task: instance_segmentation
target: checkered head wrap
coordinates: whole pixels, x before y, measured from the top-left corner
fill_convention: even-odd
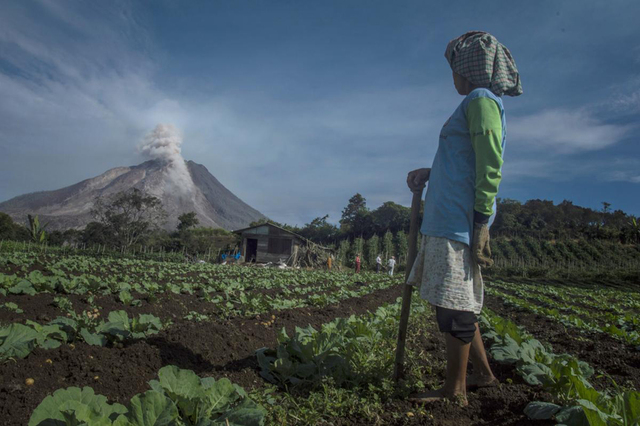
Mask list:
[[[517,96],[523,93],[518,71],[514,60],[509,50],[489,33],[478,31],[471,31],[449,42],[445,52],[445,56],[453,71],[464,77],[476,86],[487,88],[499,97],[505,94],[511,96]]]

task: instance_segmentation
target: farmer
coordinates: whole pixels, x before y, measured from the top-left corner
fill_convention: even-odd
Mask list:
[[[396,262],[395,258],[393,255],[388,261],[387,268],[388,266],[388,274],[391,276],[393,276],[394,269]]]
[[[360,272],[361,262],[360,258],[360,254],[356,254],[355,265],[355,272],[358,273]]]
[[[380,254],[379,253],[376,259],[376,273],[379,273],[382,266],[382,259]]]
[[[507,48],[492,35],[474,30],[451,41],[446,48],[445,56],[452,69],[455,89],[464,99],[443,126],[439,138],[439,146],[431,169],[418,169],[409,173],[407,183],[411,190],[421,190],[429,180],[421,231],[422,241],[407,283],[419,287],[420,295],[436,307],[436,318],[440,331],[445,333],[447,359],[446,379],[442,388],[428,392],[409,396],[412,401],[428,402],[445,398],[456,399],[466,406],[466,389],[498,385],[489,365],[478,326],[477,316],[483,306],[483,282],[480,269],[492,265],[489,237],[489,226],[495,215],[495,200],[501,178],[506,125],[501,95],[517,96],[522,93],[520,78],[513,58]],[[469,358],[473,365],[473,374],[466,379],[467,365]]]

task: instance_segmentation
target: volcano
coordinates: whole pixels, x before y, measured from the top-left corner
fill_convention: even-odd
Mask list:
[[[27,214],[38,215],[42,223],[49,223],[48,229],[81,229],[94,219],[91,212],[96,197],[102,196],[107,197],[114,194],[136,188],[160,199],[167,214],[167,221],[161,226],[168,230],[175,229],[178,223],[178,216],[191,211],[196,212],[199,220],[199,226],[232,230],[246,227],[252,222],[264,218],[264,215],[241,200],[219,182],[204,166],[188,160],[185,164],[191,179],[187,189],[175,184],[172,174],[172,165],[162,160],[150,160],[136,166],[113,168],[98,176],[58,190],[37,192],[18,196],[0,204],[0,211],[9,214],[16,222],[23,223]]]

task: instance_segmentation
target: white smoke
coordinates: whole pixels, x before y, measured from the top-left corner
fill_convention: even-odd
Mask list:
[[[157,159],[163,161],[167,164],[167,186],[181,194],[190,195],[194,190],[194,184],[184,159],[181,154],[182,137],[177,129],[172,124],[158,124],[153,131],[148,134],[142,143],[138,148],[142,154],[152,159]]]

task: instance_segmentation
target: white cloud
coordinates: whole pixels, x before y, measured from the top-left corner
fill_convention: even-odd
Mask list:
[[[439,129],[460,99],[440,94],[451,92],[451,88],[442,89],[436,84],[405,89],[365,90],[354,93],[326,94],[315,99],[282,101],[265,94],[228,93],[223,97],[209,97],[206,101],[168,95],[153,79],[156,66],[147,53],[145,32],[131,16],[131,12],[109,14],[105,25],[104,16],[76,10],[68,11],[49,4],[38,13],[50,13],[55,26],[42,25],[15,10],[0,15],[0,46],[6,54],[2,58],[20,72],[0,71],[0,153],[0,168],[8,185],[0,185],[0,199],[26,192],[59,188],[99,174],[112,167],[134,164],[144,159],[135,155],[135,147],[160,121],[174,124],[184,134],[183,157],[205,165],[223,184],[245,201],[276,220],[302,224],[319,215],[330,213],[332,221],[338,220],[341,208],[355,192],[362,192],[375,205],[388,200],[409,203],[405,181],[408,170],[430,166],[436,148]],[[76,34],[73,38],[58,28],[71,26]]]
[[[608,175],[608,180],[613,181],[620,181],[634,183],[640,183],[640,173],[636,172],[628,171],[613,171]]]
[[[634,126],[629,125],[607,124],[603,123],[584,110],[551,109],[521,117],[510,118],[507,127],[509,145],[517,144],[519,148],[546,150],[552,152],[565,154],[583,151],[592,151],[602,149],[617,143],[630,133]]]
[[[608,163],[607,171],[605,174],[605,180],[610,181],[615,181],[633,183],[640,183],[640,160],[635,158],[627,158],[625,159],[619,158]]]

